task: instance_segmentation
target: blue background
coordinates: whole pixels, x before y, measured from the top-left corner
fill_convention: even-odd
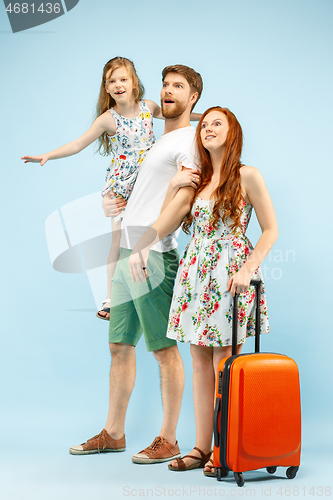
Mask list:
[[[118,54],[133,60],[146,89],[146,97],[159,102],[162,67],[179,62],[193,67],[203,75],[204,93],[195,111],[200,112],[213,105],[227,106],[237,115],[245,135],[243,162],[260,168],[273,199],[281,233],[265,265],[271,334],[262,339],[262,350],[281,352],[295,358],[300,368],[303,418],[303,446],[301,470],[293,482],[279,479],[286,473],[280,468],[274,477],[262,471],[245,474],[257,496],[263,496],[262,487],[276,497],[279,488],[299,487],[303,497],[314,498],[309,492],[313,486],[316,497],[322,487],[331,486],[332,446],[331,416],[332,402],[331,250],[332,118],[332,2],[328,0],[245,0],[216,2],[129,0],[119,3],[107,0],[81,0],[75,8],[58,19],[25,32],[12,34],[4,6],[0,5],[1,101],[2,119],[1,218],[2,236],[1,257],[1,426],[0,475],[5,499],[116,498],[138,495],[140,487],[147,498],[154,496],[146,488],[165,487],[165,496],[178,496],[176,489],[186,485],[191,498],[207,496],[221,495],[240,495],[232,478],[218,485],[198,471],[176,475],[167,470],[166,465],[134,466],[130,456],[149,444],[160,430],[162,412],[157,364],[141,340],[137,348],[137,382],[129,406],[126,428],[127,453],[82,457],[69,456],[67,449],[99,432],[105,424],[108,402],[109,354],[107,340],[107,323],[95,318],[96,306],[86,274],[62,274],[52,269],[46,243],[45,222],[49,215],[67,203],[100,190],[108,160],[95,154],[95,144],[74,157],[47,163],[45,167],[21,162],[20,156],[44,153],[74,139],[87,130],[93,119],[104,63]],[[186,386],[177,434],[183,452],[189,452],[195,441],[189,345],[179,346],[186,370]],[[261,234],[254,216],[248,231],[253,244]],[[163,122],[156,122],[155,133],[163,133]],[[183,249],[187,238],[180,236],[178,248]],[[246,342],[246,351],[253,349],[253,340]]]

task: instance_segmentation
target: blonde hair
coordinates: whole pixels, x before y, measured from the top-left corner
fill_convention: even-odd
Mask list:
[[[111,75],[114,70],[124,66],[127,70],[133,81],[134,90],[134,97],[136,102],[142,99],[144,92],[144,88],[136,72],[133,62],[126,58],[120,57],[115,57],[107,62],[104,67],[99,97],[96,109],[96,118],[108,110],[116,105],[115,101],[106,91],[105,85],[108,82],[106,77],[109,71]],[[110,138],[105,131],[98,139],[99,143],[98,152],[103,155],[107,155],[111,153],[112,147]]]

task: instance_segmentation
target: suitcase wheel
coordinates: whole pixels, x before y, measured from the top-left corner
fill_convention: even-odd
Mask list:
[[[267,467],[266,469],[268,473],[273,474],[276,472],[277,468],[278,467],[273,466],[271,467]]]
[[[243,474],[241,473],[234,472],[234,477],[238,486],[241,487],[245,484],[243,483],[245,483]]]
[[[286,472],[286,475],[288,479],[294,479],[299,469],[299,467],[297,466],[292,466],[294,467],[289,467]]]
[[[221,481],[224,476],[225,478],[228,474],[228,471],[224,469],[216,467],[215,470],[215,474],[217,478],[218,481]]]

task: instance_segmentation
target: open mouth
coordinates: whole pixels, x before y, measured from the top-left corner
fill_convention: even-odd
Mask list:
[[[164,99],[164,104],[174,104],[174,101],[171,99]]]
[[[211,135],[207,135],[205,138],[205,140],[209,140],[215,138],[215,136]]]
[[[125,91],[119,91],[115,92],[115,95],[121,95],[125,93]]]

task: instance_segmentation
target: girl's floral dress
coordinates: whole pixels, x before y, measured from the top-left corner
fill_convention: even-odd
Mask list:
[[[241,207],[241,226],[236,232],[232,232],[228,224],[224,225],[221,218],[217,230],[211,225],[212,219],[211,202],[197,198],[192,210],[194,230],[192,238],[186,247],[178,269],[170,312],[167,337],[183,342],[204,346],[219,347],[231,345],[232,331],[232,304],[233,300],[227,286],[230,277],[237,272],[248,258],[253,248],[245,233],[251,216],[252,206],[243,201]],[[248,292],[240,294],[238,300],[238,323],[237,338],[238,344],[244,343],[247,336],[255,336],[255,289],[251,286]],[[262,284],[260,295],[260,333],[269,333],[269,328],[264,284]],[[263,279],[260,267],[254,272],[252,279]]]
[[[117,127],[115,135],[111,138],[113,158],[106,172],[105,183],[101,193],[103,197],[111,190],[116,197],[128,199],[131,193],[138,174],[139,169],[149,150],[153,145],[155,141],[153,130],[153,117],[150,112],[148,107],[144,101],[139,101],[140,113],[136,118],[128,118],[119,114],[112,108],[109,110],[113,117]],[[124,210],[114,219],[117,221],[123,220]]]

